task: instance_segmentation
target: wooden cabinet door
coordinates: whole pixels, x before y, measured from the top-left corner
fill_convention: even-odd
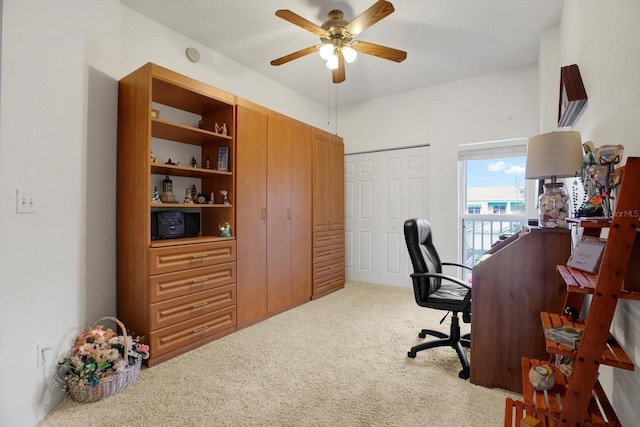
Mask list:
[[[331,230],[344,230],[345,226],[344,221],[344,147],[342,138],[333,135],[331,140],[329,156],[330,156],[330,170],[329,175],[331,188],[329,197],[331,209]]]
[[[267,115],[243,106],[237,106],[236,183],[236,225],[237,259],[237,320],[240,325],[267,314],[267,259],[266,244],[267,240],[266,217],[267,202],[266,198],[267,168]]]
[[[292,303],[299,303],[309,300],[311,296],[312,270],[312,213],[311,209],[312,203],[312,131],[310,127],[299,125],[292,125],[292,187],[291,191],[292,227],[292,252],[291,256],[292,278]]]
[[[291,217],[292,213],[291,206],[291,135],[292,129],[290,124],[286,121],[271,115],[268,119],[267,177],[267,306],[268,312],[280,310],[291,304]]]
[[[314,131],[314,156],[313,160],[314,164],[313,171],[313,232],[330,230],[330,225],[331,207],[328,202],[332,187],[330,182],[329,171],[331,166],[330,157],[330,135],[322,132]]]
[[[317,232],[344,229],[344,147],[342,138],[320,131],[315,131],[314,137],[313,201],[313,231]]]

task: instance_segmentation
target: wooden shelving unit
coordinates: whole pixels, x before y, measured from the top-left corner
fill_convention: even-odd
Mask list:
[[[122,78],[119,83],[117,238],[117,268],[118,316],[131,330],[147,339],[150,346],[150,357],[145,363],[152,366],[236,330],[236,297],[235,182],[235,96],[150,62]],[[159,211],[198,213],[198,236],[156,240],[152,233],[152,214]],[[151,191],[164,176],[179,177],[208,198],[215,193],[215,204],[199,204],[181,203],[183,191],[174,189],[177,203],[158,203],[151,200]],[[228,170],[216,170],[218,153],[221,146],[229,149]],[[223,221],[229,222],[234,236],[219,237],[219,224]],[[159,154],[154,148],[164,150],[163,160],[152,162],[152,154]],[[215,132],[218,123],[227,124],[228,135]],[[230,204],[221,203],[220,194],[223,189],[227,191]],[[163,163],[167,156],[184,165]],[[163,118],[150,114],[154,108]],[[192,157],[200,167],[190,166]],[[204,168],[210,158],[210,169]]]
[[[567,377],[551,363],[555,373],[555,385],[550,391],[535,391],[528,380],[528,372],[532,366],[549,362],[522,357],[523,401],[506,400],[504,426],[519,426],[523,416],[528,415],[540,420],[542,426],[620,426],[620,422],[597,379],[599,366],[603,364],[626,370],[634,370],[634,364],[609,331],[618,299],[640,299],[640,292],[635,291],[637,284],[628,282],[630,277],[635,277],[635,261],[630,261],[636,250],[639,223],[640,201],[635,192],[640,185],[640,158],[631,157],[627,160],[617,201],[616,212],[611,221],[595,220],[577,223],[587,225],[594,229],[609,227],[609,233],[600,269],[597,275],[588,274],[565,266],[558,266],[558,270],[567,286],[567,298],[564,306],[580,307],[585,295],[592,294],[592,299],[586,319],[576,322],[561,314],[544,312],[540,314],[542,329],[553,326],[568,325],[577,326],[583,329],[582,338],[576,351],[546,338],[546,348],[548,353],[572,357],[574,365],[571,376]],[[596,235],[593,229],[588,234]]]

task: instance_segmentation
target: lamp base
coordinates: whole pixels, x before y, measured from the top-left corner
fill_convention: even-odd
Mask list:
[[[568,226],[566,219],[569,215],[569,205],[570,207],[569,197],[564,187],[564,184],[560,182],[553,182],[544,184],[545,191],[539,196],[539,226],[546,228],[567,228]]]

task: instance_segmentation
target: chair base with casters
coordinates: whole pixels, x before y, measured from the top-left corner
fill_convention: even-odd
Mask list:
[[[439,331],[427,329],[423,329],[417,336],[424,339],[428,335],[440,338],[416,345],[407,354],[409,358],[416,358],[417,352],[428,349],[439,347],[452,347],[456,352],[460,360],[462,368],[458,375],[460,379],[468,379],[470,375],[470,365],[467,357],[462,348],[470,348],[470,334],[460,335],[460,330],[458,312],[453,312],[452,317],[449,335]]]
[[[424,219],[418,218],[405,221],[404,228],[405,240],[414,272],[411,276],[416,303],[422,307],[443,311],[446,313],[440,322],[441,324],[451,312],[451,322],[449,335],[442,332],[429,329],[420,330],[419,337],[424,339],[428,334],[437,338],[412,347],[407,356],[415,359],[417,352],[431,348],[440,347],[451,347],[456,351],[462,367],[458,377],[468,379],[470,375],[470,365],[463,348],[470,348],[470,334],[461,335],[459,313],[464,323],[471,323],[471,285],[454,276],[443,274],[443,265],[471,270],[468,266],[456,263],[441,262],[433,242],[430,222]]]

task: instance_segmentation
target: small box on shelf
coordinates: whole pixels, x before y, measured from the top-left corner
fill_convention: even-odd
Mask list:
[[[561,326],[558,326],[545,329],[545,337],[551,340],[568,347],[573,350],[577,349],[580,343],[582,335],[582,330],[574,327]]]

